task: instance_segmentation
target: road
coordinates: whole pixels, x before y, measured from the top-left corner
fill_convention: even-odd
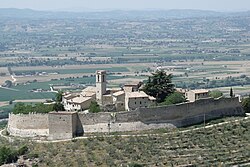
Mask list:
[[[0,123],[4,121],[8,121],[8,119],[0,119]]]
[[[11,77],[13,81],[14,82],[18,81],[17,80],[12,74]]]

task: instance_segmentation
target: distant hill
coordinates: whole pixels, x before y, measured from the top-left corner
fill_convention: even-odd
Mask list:
[[[47,18],[75,18],[98,19],[148,19],[171,18],[183,18],[206,17],[214,17],[237,16],[250,16],[250,12],[223,12],[208,11],[200,10],[187,10],[189,9],[183,10],[153,10],[137,11],[133,10],[129,11],[122,10],[118,10],[98,12],[92,12],[88,11],[84,12],[61,12],[41,11],[37,11],[29,9],[2,8],[0,8],[0,18],[28,18],[32,19]]]

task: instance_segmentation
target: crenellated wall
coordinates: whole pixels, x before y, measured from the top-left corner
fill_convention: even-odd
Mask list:
[[[176,105],[151,108],[140,108],[135,111],[129,112],[107,113],[90,113],[86,114],[82,113],[74,113],[56,112],[44,114],[14,115],[10,114],[8,126],[8,130],[11,135],[26,137],[43,136],[49,136],[50,139],[58,139],[71,138],[75,136],[82,135],[83,133],[104,132],[131,131],[136,131],[152,129],[166,128],[181,127],[200,123],[204,121],[204,115],[207,120],[228,116],[244,116],[245,114],[242,107],[237,98],[222,98],[220,99],[204,99],[191,103],[185,103]]]

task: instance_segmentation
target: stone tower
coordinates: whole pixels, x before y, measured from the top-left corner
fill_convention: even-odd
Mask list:
[[[96,71],[96,100],[100,106],[101,105],[103,104],[103,96],[106,92],[106,71],[102,70],[98,71]]]

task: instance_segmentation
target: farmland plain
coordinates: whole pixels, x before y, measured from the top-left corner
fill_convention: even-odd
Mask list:
[[[40,18],[34,19],[28,18],[20,19],[14,18],[0,19],[0,85],[4,86],[7,79],[13,83],[8,89],[0,87],[0,102],[6,101],[28,99],[50,99],[54,97],[55,92],[51,91],[51,86],[72,90],[79,90],[89,85],[94,85],[94,74],[96,70],[104,69],[108,71],[109,79],[108,87],[121,86],[126,83],[142,81],[158,69],[162,69],[174,75],[173,81],[177,87],[188,89],[221,89],[226,95],[230,87],[235,87],[235,94],[246,95],[250,93],[248,90],[250,70],[250,33],[250,20],[248,15],[237,15],[231,14],[216,17],[176,18],[164,17],[150,18],[146,16],[141,18],[120,19],[107,18],[103,19],[69,18],[60,19],[52,18],[44,19]]]

